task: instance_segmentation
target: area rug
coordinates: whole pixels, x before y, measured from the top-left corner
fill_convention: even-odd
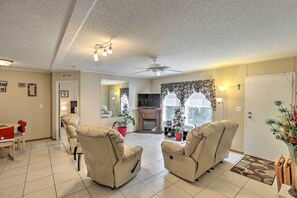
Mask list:
[[[229,170],[247,177],[269,185],[272,185],[275,177],[275,167],[274,162],[255,157],[253,156],[245,155],[237,164]]]

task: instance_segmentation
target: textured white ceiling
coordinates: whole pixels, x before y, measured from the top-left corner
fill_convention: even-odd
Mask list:
[[[297,0],[251,0],[247,1],[213,0],[130,0],[126,1],[110,0],[79,0],[75,1],[59,0],[42,1],[38,0],[0,0],[0,58],[7,58],[15,61],[12,67],[29,69],[52,70],[69,70],[76,66],[81,70],[128,76],[153,77],[153,73],[148,72],[135,75],[130,75],[141,70],[134,67],[147,67],[151,62],[150,56],[159,56],[158,63],[169,66],[177,70],[188,72],[219,67],[291,56],[295,56],[297,52]],[[102,44],[112,40],[113,46],[113,54],[106,57],[100,56],[100,62],[93,62],[94,45],[98,43]]]

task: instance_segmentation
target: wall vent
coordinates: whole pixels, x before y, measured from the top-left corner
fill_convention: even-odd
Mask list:
[[[63,78],[73,78],[73,73],[62,73],[61,76]]]

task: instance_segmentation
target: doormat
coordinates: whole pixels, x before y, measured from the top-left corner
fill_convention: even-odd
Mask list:
[[[245,155],[237,164],[230,169],[230,171],[240,174],[247,177],[269,185],[272,185],[275,177],[275,167],[274,162],[255,157],[253,156]]]

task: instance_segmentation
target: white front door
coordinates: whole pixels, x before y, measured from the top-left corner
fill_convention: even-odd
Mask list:
[[[264,76],[246,77],[245,82],[246,87],[245,92],[246,101],[245,102],[245,121],[244,152],[247,154],[274,161],[282,154],[289,156],[288,150],[285,144],[281,141],[276,139],[269,126],[265,124],[265,120],[270,119],[276,119],[280,114],[274,104],[274,101],[279,100],[284,102],[284,106],[290,108],[290,106],[294,100],[294,91],[290,83],[294,85],[295,73],[287,73],[285,74],[277,74]]]

